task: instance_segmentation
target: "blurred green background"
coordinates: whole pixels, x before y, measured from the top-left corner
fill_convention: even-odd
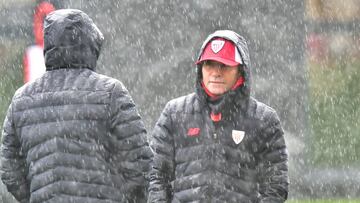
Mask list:
[[[350,60],[345,61],[341,60],[331,62],[325,66],[320,64],[309,64],[310,74],[310,122],[312,130],[311,145],[312,149],[310,155],[313,164],[318,167],[332,167],[347,166],[360,167],[360,110],[360,59]]]

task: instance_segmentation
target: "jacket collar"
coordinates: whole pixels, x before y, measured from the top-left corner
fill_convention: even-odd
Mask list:
[[[227,119],[231,113],[234,113],[240,111],[246,112],[247,106],[248,108],[249,99],[249,95],[244,94],[240,87],[234,90],[230,90],[226,93],[218,98],[217,100],[213,101],[211,101],[202,86],[200,81],[199,79],[196,83],[196,94],[201,109],[206,108],[215,113],[220,113],[222,114],[224,119]]]

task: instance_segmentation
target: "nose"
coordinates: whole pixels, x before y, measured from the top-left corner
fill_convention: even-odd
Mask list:
[[[216,71],[213,71],[219,74],[222,73],[223,68],[222,64],[218,64],[214,66],[214,70]]]
[[[227,66],[224,64],[218,63],[220,64],[216,64],[215,67],[218,71],[224,71],[225,70]]]
[[[215,72],[216,75],[220,75],[222,72],[221,68],[219,67],[217,67],[214,72]]]
[[[222,73],[222,68],[221,70],[220,66],[218,66],[214,68],[211,75],[216,78],[221,77]]]

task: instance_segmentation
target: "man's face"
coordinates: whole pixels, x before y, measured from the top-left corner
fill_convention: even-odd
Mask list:
[[[213,94],[218,96],[223,94],[232,88],[238,79],[239,77],[239,72],[237,66],[228,66],[219,62],[208,60],[203,62],[202,68],[203,82],[206,88]]]

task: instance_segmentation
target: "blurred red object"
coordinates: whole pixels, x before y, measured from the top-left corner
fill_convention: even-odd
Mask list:
[[[326,38],[324,35],[315,33],[312,33],[307,36],[307,48],[310,60],[318,62],[321,62],[327,58],[328,52],[328,43]]]
[[[46,15],[55,10],[55,7],[50,3],[45,1],[38,4],[39,5],[35,8],[35,12],[33,18],[33,25],[35,40],[36,45],[43,47],[44,40],[43,39],[43,22]]]
[[[25,52],[23,64],[24,64],[24,83],[31,81],[39,77],[46,71],[43,52],[44,43],[43,36],[43,24],[45,16],[56,9],[50,2],[43,1],[36,6],[35,11],[33,18],[33,28],[35,39],[35,44],[28,47]]]

